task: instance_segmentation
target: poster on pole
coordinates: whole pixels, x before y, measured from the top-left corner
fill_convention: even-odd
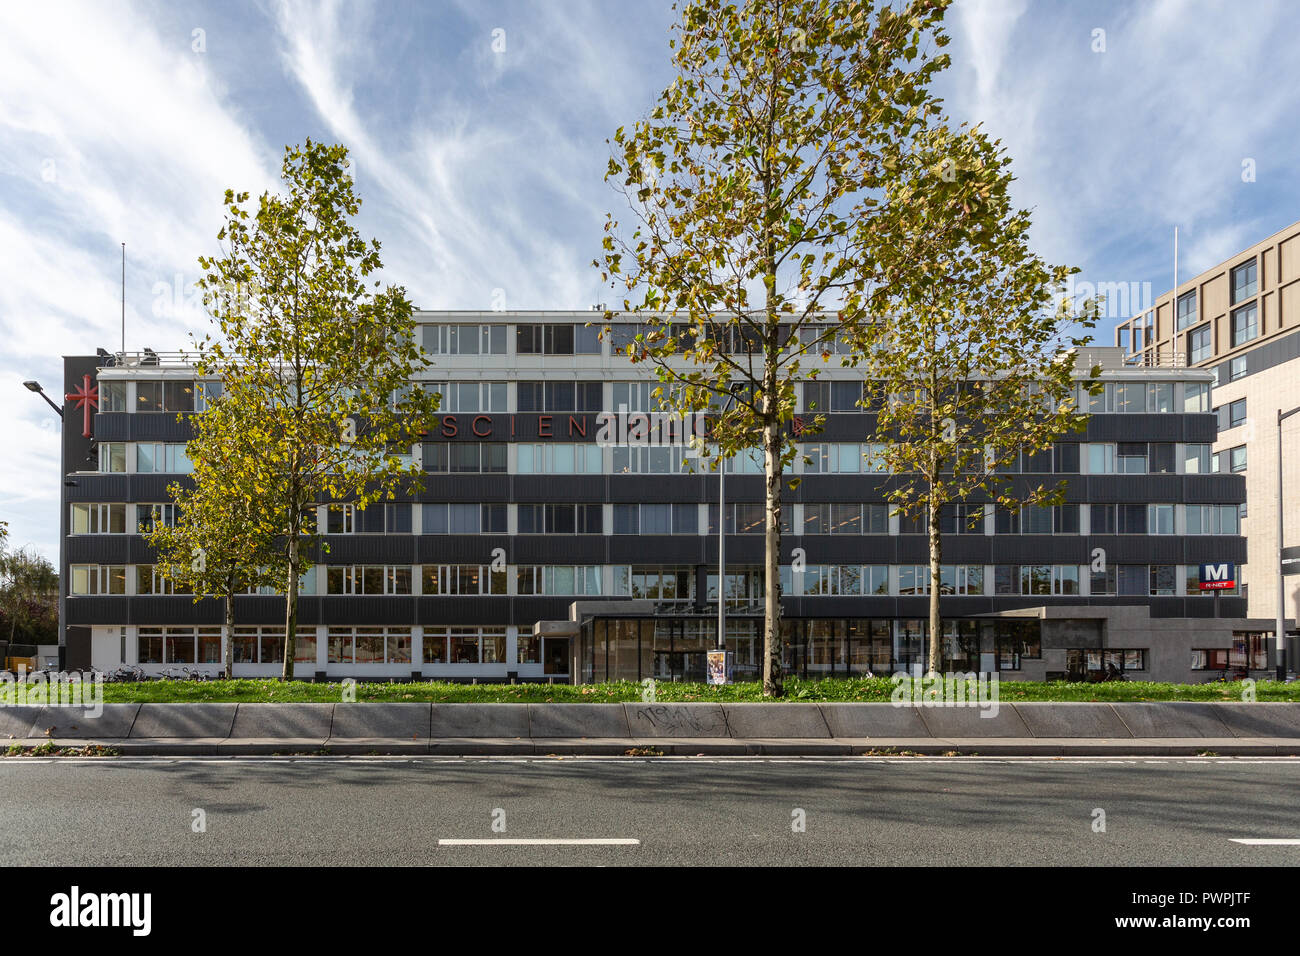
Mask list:
[[[719,650],[706,651],[707,675],[707,684],[712,685],[723,685],[732,683],[732,652]]]

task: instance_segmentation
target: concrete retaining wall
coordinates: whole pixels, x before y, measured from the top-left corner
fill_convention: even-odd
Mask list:
[[[1002,704],[991,718],[979,707],[895,706],[886,703],[388,704],[107,704],[98,718],[77,707],[0,707],[0,742],[34,745],[48,741],[75,746],[96,743],[120,748],[123,752],[216,754],[301,752],[478,754],[623,753],[634,750],[674,754],[855,754],[893,750],[935,753],[1202,753],[1300,754],[1300,703],[1043,703]]]

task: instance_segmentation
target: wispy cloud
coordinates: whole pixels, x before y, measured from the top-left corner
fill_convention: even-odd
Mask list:
[[[49,409],[19,386],[32,377],[57,392],[63,356],[119,342],[119,242],[127,241],[127,348],[181,346],[197,319],[161,308],[197,277],[196,257],[214,251],[223,189],[274,189],[282,147],[311,137],[349,145],[363,205],[360,227],[383,241],[386,274],[424,308],[489,309],[500,289],[507,308],[580,308],[602,296],[591,261],[597,254],[604,211],[622,212],[622,199],[603,183],[608,135],[645,113],[671,78],[667,28],[676,16],[668,4],[632,4],[616,0],[457,0],[435,5],[247,0],[218,5],[182,3],[0,5],[0,325],[5,338],[0,436],[11,465],[0,473],[0,517],[12,521],[16,540],[56,551],[57,442]],[[1182,230],[1182,271],[1189,275],[1299,217],[1293,184],[1300,175],[1300,137],[1292,117],[1300,65],[1290,53],[1300,9],[1282,0],[1230,3],[1105,0],[1087,5],[1006,0],[959,0],[949,18],[953,64],[940,85],[953,115],[999,136],[1014,160],[1016,198],[1035,212],[1034,240],[1048,260],[1083,266],[1082,280],[1169,283],[1172,225]],[[1242,182],[1241,162],[1255,160],[1257,181]],[[1095,30],[1104,30],[1105,51],[1095,52]]]

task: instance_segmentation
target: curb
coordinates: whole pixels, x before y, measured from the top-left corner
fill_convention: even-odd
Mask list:
[[[106,746],[130,756],[228,756],[293,754],[444,756],[625,756],[843,756],[896,753],[1009,756],[1300,756],[1300,703],[1168,702],[1040,702],[1001,704],[993,717],[980,707],[900,706],[884,703],[352,704],[106,704],[99,718],[75,708],[0,708],[0,746]]]

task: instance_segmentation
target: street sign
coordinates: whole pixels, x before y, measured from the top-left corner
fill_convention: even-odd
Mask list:
[[[1281,573],[1284,575],[1291,575],[1300,574],[1300,547],[1282,548],[1281,566]]]
[[[1235,563],[1220,563],[1216,564],[1199,564],[1199,590],[1211,590],[1230,589],[1235,587]]]

